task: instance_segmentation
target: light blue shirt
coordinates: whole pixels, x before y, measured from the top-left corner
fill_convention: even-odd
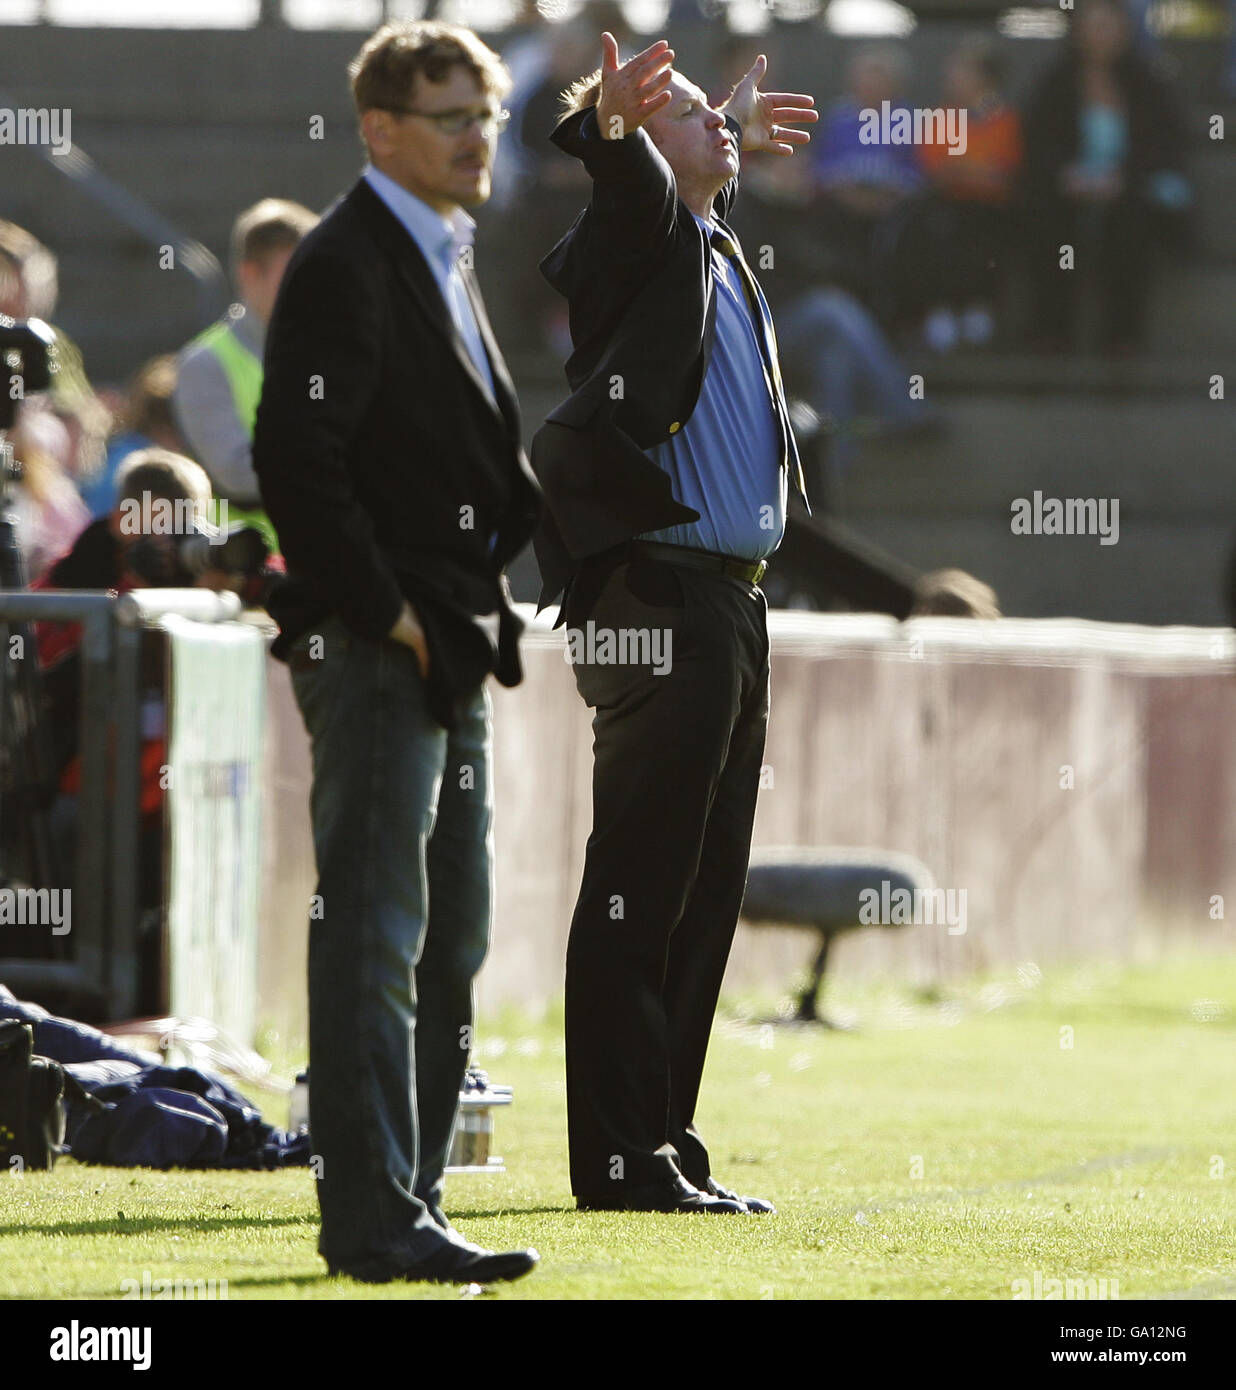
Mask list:
[[[1106,106],[1092,103],[1083,107],[1080,113],[1080,147],[1078,163],[1087,174],[1102,175],[1118,172],[1126,157],[1128,138],[1128,123],[1123,113]]]
[[[451,218],[445,217],[418,197],[372,166],[366,166],[364,178],[417,243],[432,271],[457,329],[492,398],[496,399],[491,368],[472,306],[458,264],[461,248],[472,245],[476,222],[461,208],[457,208]]]
[[[712,264],[717,299],[714,344],[698,401],[687,423],[666,441],[645,452],[669,474],[676,499],[701,513],[699,521],[645,533],[646,539],[731,555],[751,562],[765,559],[776,550],[784,534],[788,472],[781,467],[781,434],[765,371],[755,323],[738,270],[730,260],[713,247]],[[707,234],[714,224],[695,217]]]

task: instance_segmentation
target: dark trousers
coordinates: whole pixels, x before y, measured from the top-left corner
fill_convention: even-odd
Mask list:
[[[332,615],[292,645],[289,657],[294,693],[313,743],[312,821],[319,879],[309,935],[310,1130],[323,1167],[315,1184],[322,1217],[319,1249],[330,1265],[373,1276],[426,1259],[450,1239],[442,1206],[443,1180],[474,1021],[472,987],[488,947],[492,892],[489,696],[482,686],[462,705],[459,726],[449,734],[429,713],[416,657],[405,645],[357,637]]]
[[[707,1182],[711,1165],[694,1117],[711,1026],[744,892],[768,714],[769,673],[766,602],[760,589],[733,578],[642,559],[618,563],[591,601],[567,602],[568,634],[579,642],[574,671],[580,694],[594,708],[593,825],[567,952],[565,1029],[571,1184],[583,1199],[610,1200],[624,1190],[671,1182],[680,1173],[698,1187]],[[598,659],[603,632],[662,634],[661,675],[650,660],[625,664],[588,658],[586,625],[591,620]]]

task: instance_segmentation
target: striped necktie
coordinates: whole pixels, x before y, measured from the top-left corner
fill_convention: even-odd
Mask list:
[[[757,338],[760,345],[765,377],[783,438],[782,466],[788,466],[797,491],[806,504],[805,479],[789,419],[780,369],[775,333],[770,312],[759,286],[735,240],[718,228],[711,233],[711,244],[733,264],[740,278],[754,322],[758,327]]]

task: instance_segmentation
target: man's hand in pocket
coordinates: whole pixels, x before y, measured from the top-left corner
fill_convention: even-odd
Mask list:
[[[388,634],[390,638],[411,648],[416,655],[422,679],[428,679],[430,663],[429,653],[424,631],[414,608],[405,600],[400,615]]]

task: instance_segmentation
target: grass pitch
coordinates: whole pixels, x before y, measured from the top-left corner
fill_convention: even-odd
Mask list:
[[[699,1118],[720,1178],[740,1191],[774,1199],[777,1217],[717,1218],[575,1213],[566,1174],[564,1081],[560,1018],[533,1024],[512,1014],[481,1022],[478,1059],[496,1081],[515,1086],[515,1105],[497,1114],[497,1145],[509,1172],[449,1180],[447,1210],[466,1236],[493,1248],[535,1244],[543,1258],[537,1273],[488,1294],[501,1299],[1010,1299],[1018,1288],[1069,1277],[1116,1282],[1120,1299],[1236,1296],[1236,1132],[1233,1127],[1233,1046],[1236,1041],[1236,956],[1133,967],[1087,965],[1041,974],[1034,967],[924,996],[905,989],[833,987],[828,1011],[854,1031],[763,1024],[776,1001],[730,999],[715,1027]],[[145,1279],[225,1280],[228,1299],[359,1299],[457,1298],[459,1290],[421,1285],[366,1286],[328,1278],[316,1251],[316,1205],[309,1173],[172,1172],[103,1168],[62,1161],[52,1174],[0,1175],[0,1298],[116,1298]]]

